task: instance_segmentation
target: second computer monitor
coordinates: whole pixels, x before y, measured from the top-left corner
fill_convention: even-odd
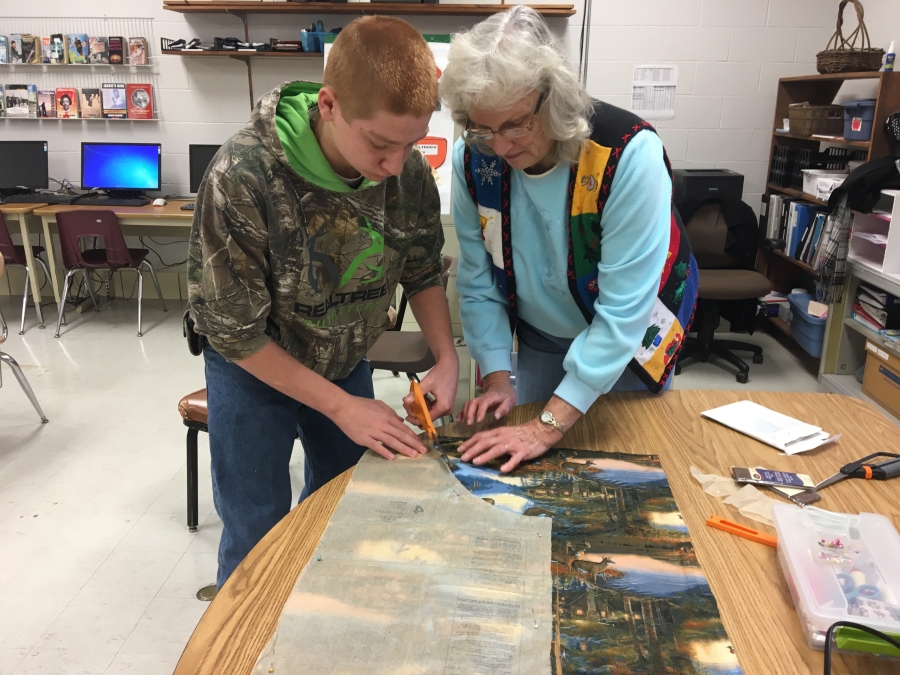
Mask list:
[[[94,143],[82,142],[82,189],[99,189],[123,192],[135,192],[161,190],[161,145],[141,143]]]
[[[0,141],[0,190],[11,191],[21,188],[30,189],[45,189],[49,188],[48,167],[48,145],[46,141]]]
[[[214,156],[221,146],[219,145],[189,145],[190,192],[195,195],[199,190],[200,185],[208,167]]]

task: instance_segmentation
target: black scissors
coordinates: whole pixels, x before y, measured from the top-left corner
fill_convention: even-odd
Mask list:
[[[846,478],[862,478],[868,480],[886,480],[900,476],[900,455],[891,453],[874,453],[855,462],[845,465],[835,474],[816,485],[815,490],[819,490]],[[867,462],[878,457],[887,457],[894,458],[873,464]]]

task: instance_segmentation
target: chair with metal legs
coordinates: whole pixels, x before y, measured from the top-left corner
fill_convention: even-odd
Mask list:
[[[21,387],[39,415],[42,422],[47,424],[48,420],[43,412],[21,368],[15,360],[9,355],[0,350],[0,362],[7,364],[12,370]],[[0,313],[0,344],[4,343],[8,336],[8,328],[1,311]],[[4,272],[4,257],[0,253],[0,277],[2,277]],[[2,369],[0,369],[0,387],[2,387]]]
[[[136,271],[138,282],[138,337],[142,337],[142,306],[143,280],[141,267],[145,266],[150,272],[157,294],[163,305],[163,312],[167,311],[155,271],[146,258],[150,250],[127,248],[118,219],[114,212],[103,210],[85,210],[81,211],[61,211],[56,214],[64,267],[68,270],[59,307],[55,337],[60,337],[60,330],[65,318],[65,303],[74,273],[81,271],[96,312],[100,310],[90,284],[87,271],[93,269],[108,269],[112,272],[126,267]],[[82,248],[85,239],[94,239],[92,246],[96,246],[97,240],[102,238],[106,248]]]
[[[23,245],[15,245],[12,240],[9,231],[2,213],[0,213],[0,253],[6,260],[7,265],[14,264],[24,267],[25,273],[24,287],[22,305],[22,311],[19,335],[24,334],[25,318],[28,297],[30,293],[29,279],[32,272],[28,267],[25,247],[30,242],[23,242]],[[50,279],[49,269],[40,255],[45,249],[41,246],[31,246],[33,259],[43,268],[45,279]],[[44,328],[42,309],[38,301],[35,306],[40,328]]]

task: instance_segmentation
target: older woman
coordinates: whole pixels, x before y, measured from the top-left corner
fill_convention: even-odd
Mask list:
[[[547,400],[543,412],[529,423],[478,433],[460,448],[463,460],[480,464],[509,454],[503,472],[544,453],[607,391],[658,390],[664,388],[691,317],[696,297],[697,271],[684,231],[671,204],[672,184],[663,145],[650,125],[628,112],[590,98],[569,69],[549,28],[535,11],[520,5],[454,37],[440,91],[465,133],[454,147],[453,212],[461,250],[457,281],[465,338],[484,376],[485,394],[468,402],[457,419],[472,424],[491,412],[497,420],[518,404]],[[515,391],[510,380],[513,333],[519,340]]]

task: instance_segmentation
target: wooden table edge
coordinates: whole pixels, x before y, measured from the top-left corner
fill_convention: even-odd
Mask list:
[[[322,487],[293,509],[252,549],[210,604],[191,636],[175,669],[175,675],[251,672],[257,658],[274,633],[283,607],[291,592],[300,573],[309,561],[352,475],[352,467]],[[300,538],[304,545],[295,551],[285,570],[281,568],[281,555],[271,555],[270,548]],[[235,612],[235,606],[246,605],[259,607],[259,597],[267,596],[266,605],[279,607],[279,612],[265,614],[263,619],[255,612]],[[228,660],[235,652],[253,656],[245,663],[235,663]],[[219,661],[229,666],[227,671],[217,665]],[[301,523],[308,524],[304,531],[298,530]],[[273,571],[279,567],[280,574],[276,576]],[[303,517],[312,514],[311,521]]]

